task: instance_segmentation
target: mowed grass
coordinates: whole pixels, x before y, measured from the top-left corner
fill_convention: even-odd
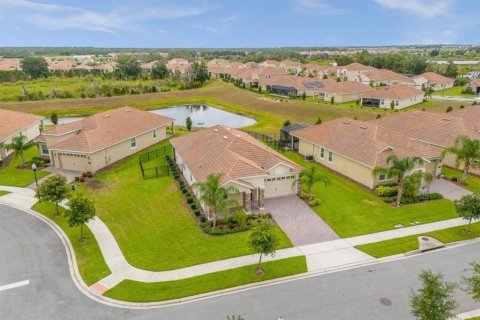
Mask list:
[[[0,190],[0,196],[3,196],[9,194],[9,192]]]
[[[61,215],[55,217],[55,205],[47,202],[38,202],[31,208],[34,210],[54,221],[65,233],[68,237],[73,247],[75,253],[76,259],[81,276],[87,285],[90,285],[105,277],[111,273],[104,260],[95,238],[88,227],[86,225],[83,229],[86,240],[81,243],[79,242],[80,232],[80,227],[69,227],[66,219],[64,216],[65,209],[60,207]]]
[[[146,302],[161,301],[181,298],[213,291],[239,286],[301,273],[307,272],[306,258],[301,256],[263,263],[262,266],[265,272],[263,276],[257,276],[255,273],[256,265],[252,265],[181,280],[153,283],[146,283],[129,280],[125,280],[115,287],[107,291],[104,295],[110,298],[133,302]]]
[[[114,236],[129,263],[138,268],[149,270],[170,270],[238,256],[252,254],[246,242],[250,232],[242,232],[234,234],[221,236],[210,236],[203,233],[188,210],[181,194],[172,176],[143,180],[139,165],[138,155],[134,155],[118,163],[110,169],[100,174],[95,178],[102,184],[101,188],[95,189],[79,184],[81,192],[85,192],[91,198],[95,200],[98,215],[107,225]],[[280,247],[284,248],[293,246],[290,241],[280,228],[276,227],[276,232],[280,239]],[[160,148],[170,143],[165,141],[160,144],[149,149]]]
[[[463,93],[464,88],[463,86],[459,86],[457,87],[449,88],[444,90],[440,90],[433,93],[431,94],[434,95],[454,96],[458,96],[472,98],[478,95],[474,94],[469,94]]]
[[[356,248],[376,258],[379,258],[404,253],[419,249],[418,248],[418,236],[430,236],[444,243],[448,243],[467,240],[480,237],[480,223],[473,223],[471,226],[471,232],[467,233],[465,231],[466,226],[461,226],[435,231],[423,234],[419,234],[405,237],[378,242],[357,246]]]
[[[470,174],[466,179],[466,183],[463,187],[473,192],[478,193],[480,194],[480,178],[476,176]],[[456,177],[458,181],[459,180],[460,180],[463,174],[460,170],[444,166],[442,168],[442,174],[449,178]]]
[[[0,185],[12,186],[19,187],[25,187],[36,181],[35,180],[34,173],[30,168],[20,169],[16,168],[21,164],[21,159],[19,156],[13,158],[11,162],[5,167],[0,169]],[[33,146],[24,152],[25,161],[29,160],[33,157],[38,155],[38,150],[36,146]],[[41,170],[37,170],[37,178],[39,179],[47,175],[48,172]]]
[[[372,192],[347,178],[337,175],[328,169],[316,163],[305,161],[301,155],[291,152],[285,152],[286,156],[305,168],[312,165],[317,166],[319,171],[330,179],[331,183],[326,187],[321,183],[314,185],[314,193],[321,201],[321,205],[313,209],[340,237],[349,237],[394,229],[395,224],[401,224],[406,227],[411,226],[413,222],[426,223],[458,217],[454,208],[453,202],[443,199],[417,204],[405,205],[399,208],[395,208],[385,203]]]

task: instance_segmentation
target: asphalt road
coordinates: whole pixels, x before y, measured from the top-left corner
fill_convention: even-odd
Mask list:
[[[409,313],[409,293],[419,285],[416,277],[421,270],[430,269],[443,272],[448,280],[458,281],[464,274],[469,262],[475,259],[480,260],[480,243],[472,244],[392,262],[303,279],[176,306],[145,310],[131,310],[107,306],[90,299],[77,289],[70,277],[65,250],[56,233],[45,223],[26,213],[0,205],[0,287],[9,284],[29,279],[30,285],[0,291],[0,319],[149,319],[187,319],[225,320],[227,315],[243,315],[245,320],[262,319],[277,320],[281,315],[284,320],[303,319],[366,319],[370,320],[379,319],[399,320],[412,319]],[[480,308],[463,291],[457,291],[457,297],[462,301],[459,312]],[[384,306],[378,300],[385,297],[391,300],[391,306]]]

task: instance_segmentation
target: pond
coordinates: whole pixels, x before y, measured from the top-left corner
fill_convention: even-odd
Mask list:
[[[183,105],[181,106],[174,106],[166,108],[150,110],[153,113],[170,117],[175,119],[175,125],[185,126],[185,121],[188,116],[191,117],[194,127],[210,127],[216,125],[223,125],[234,128],[240,128],[252,125],[256,123],[256,120],[248,117],[225,111],[217,108],[206,105]],[[84,117],[59,117],[58,122],[59,124],[70,123],[81,119]],[[50,118],[43,121],[45,125],[52,125]]]

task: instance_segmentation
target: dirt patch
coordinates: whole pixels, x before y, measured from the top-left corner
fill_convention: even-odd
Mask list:
[[[85,180],[84,182],[87,187],[95,190],[99,189],[103,187],[103,184],[95,179],[93,178],[85,178]]]

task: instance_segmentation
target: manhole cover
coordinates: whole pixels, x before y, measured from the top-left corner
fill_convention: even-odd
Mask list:
[[[390,306],[391,305],[391,301],[387,298],[381,298],[380,301],[380,303],[386,306]]]

